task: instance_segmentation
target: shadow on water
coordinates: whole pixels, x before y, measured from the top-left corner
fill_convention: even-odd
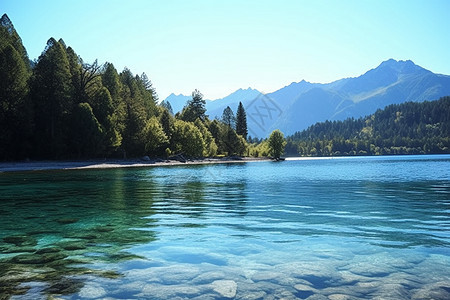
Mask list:
[[[145,174],[147,180],[138,180],[139,172],[122,169],[108,170],[27,172],[28,173],[0,174],[0,201],[2,208],[0,212],[0,289],[1,299],[6,299],[14,295],[22,295],[38,283],[43,283],[41,292],[50,295],[68,295],[78,292],[84,285],[83,276],[100,276],[106,278],[117,278],[122,275],[114,269],[114,263],[142,258],[127,252],[126,249],[136,244],[149,243],[157,238],[152,230],[136,230],[147,227],[148,220],[142,218],[153,214],[152,207],[153,197],[158,190],[151,178],[151,174],[147,170]]]

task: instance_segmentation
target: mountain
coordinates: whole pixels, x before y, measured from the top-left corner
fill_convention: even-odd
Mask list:
[[[382,63],[377,67],[356,78],[348,78],[325,84],[315,84],[303,82],[290,85],[266,96],[279,106],[282,110],[277,117],[267,121],[264,131],[258,133],[265,138],[273,129],[279,129],[287,135],[303,130],[316,123],[328,120],[343,120],[350,117],[357,118],[368,115],[391,104],[397,104],[409,101],[420,102],[427,100],[435,100],[450,94],[450,76],[437,74],[416,65],[411,61],[398,61],[391,59]]]
[[[241,102],[247,102],[256,98],[256,97],[262,93],[250,87],[246,89],[239,89],[231,94],[223,98],[212,100],[205,99],[206,101],[207,114],[209,115],[210,119],[214,119],[216,117],[221,117],[224,109],[229,105],[235,112],[240,101]],[[171,105],[174,113],[181,111],[188,101],[193,97],[180,94],[181,95],[176,95],[172,93],[163,101],[168,101]]]
[[[436,74],[415,64],[411,60],[401,61],[390,59],[383,62],[377,67],[368,71],[359,77],[342,79],[326,84],[305,82],[307,81],[294,82],[272,93],[263,94],[254,89],[240,89],[226,97],[212,101],[208,100],[206,105],[207,113],[211,119],[221,116],[224,109],[227,105],[235,111],[240,100],[243,104],[247,113],[249,136],[266,138],[274,129],[279,129],[286,135],[290,135],[297,131],[301,131],[318,122],[329,120],[343,120],[350,117],[357,118],[368,115],[391,104],[398,104],[409,101],[420,102],[427,100],[435,100],[450,94],[450,76],[446,75]],[[180,110],[191,97],[171,94],[166,100],[170,102],[175,113]]]
[[[173,93],[169,95],[164,101],[169,102],[172,108],[174,114],[182,110],[183,108],[190,99],[192,99],[192,96],[186,96],[181,94],[177,95],[176,95]]]
[[[223,98],[212,101],[207,102],[206,107],[207,109],[207,113],[212,120],[216,117],[220,118],[222,115],[224,109],[228,106],[232,109],[235,114],[240,101],[244,105],[250,101],[262,94],[256,89],[249,88],[245,89],[239,89],[231,94]]]

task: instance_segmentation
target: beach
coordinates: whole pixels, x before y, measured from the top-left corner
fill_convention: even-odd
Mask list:
[[[131,160],[105,160],[65,161],[30,161],[8,162],[0,162],[0,173],[7,172],[39,171],[48,170],[63,170],[86,169],[96,169],[119,168],[142,167],[174,166],[179,165],[195,165],[208,164],[231,163],[239,163],[265,161],[269,161],[272,159],[268,158],[232,157],[231,158],[228,157],[224,158],[210,158],[186,160],[185,162],[177,160],[165,160],[161,159],[155,160],[129,159]]]

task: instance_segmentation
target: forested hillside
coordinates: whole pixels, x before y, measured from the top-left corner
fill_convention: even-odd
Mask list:
[[[329,121],[318,123],[305,130],[288,137],[288,143],[286,149],[286,155],[317,156],[362,155],[420,154],[450,153],[450,97],[444,97],[436,101],[426,101],[421,103],[411,102],[390,105],[367,117],[356,119],[348,119],[344,121]]]
[[[158,105],[156,92],[146,74],[135,75],[126,67],[120,74],[112,63],[100,64],[96,61],[88,64],[69,46],[61,39],[50,38],[43,52],[36,61],[31,62],[19,36],[6,13],[0,21],[0,160],[35,159],[55,159],[153,156],[164,157],[174,154],[182,154],[188,157],[243,154],[246,150],[246,124],[239,124],[245,127],[245,133],[236,134],[235,126],[218,120],[210,121],[206,114],[205,102],[201,93],[196,90],[192,93],[192,98],[178,115],[174,117],[168,104]],[[235,118],[232,110],[230,118]]]

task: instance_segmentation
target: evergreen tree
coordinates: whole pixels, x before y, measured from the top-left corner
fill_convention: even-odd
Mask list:
[[[242,106],[242,102],[239,102],[239,103],[236,115],[236,132],[239,136],[240,134],[246,141],[248,132],[247,125],[247,121],[246,114],[243,104]]]
[[[28,92],[29,94],[28,81],[31,75],[28,57],[19,37],[7,15],[5,13],[0,20],[0,126],[1,130],[0,139],[0,159],[15,159],[24,158],[30,150],[30,145],[29,141],[32,131],[32,108],[29,102]]]
[[[9,44],[17,51],[25,65],[25,67],[28,72],[31,71],[31,67],[29,58],[26,50],[19,35],[15,29],[12,23],[6,13],[0,19],[0,44]]]
[[[229,106],[227,106],[224,110],[222,116],[222,122],[228,126],[229,128],[233,129],[235,128],[236,120],[236,119],[233,112]]]
[[[196,89],[192,94],[192,99],[188,101],[187,105],[183,108],[183,110],[181,114],[181,119],[188,122],[195,122],[196,119],[200,119],[203,123],[205,121],[207,117],[205,113],[206,113],[206,102],[203,98],[203,95]]]
[[[109,90],[111,97],[113,101],[114,108],[117,109],[121,103],[122,102],[120,98],[121,90],[121,84],[118,72],[117,71],[112,63],[105,63],[103,67],[103,71],[101,75],[102,81],[103,86],[104,86]]]
[[[73,112],[72,117],[73,130],[70,137],[73,145],[79,158],[94,157],[100,153],[102,141],[103,132],[100,124],[94,115],[92,109],[88,103],[81,103],[76,105]]]
[[[147,112],[138,82],[129,69],[125,68],[120,74],[120,78],[122,85],[122,93],[121,97],[124,101],[126,113],[123,136],[123,142],[122,142],[124,153],[133,156],[139,156],[144,154],[145,146],[142,137],[143,131],[148,118]]]
[[[167,109],[168,112],[172,115],[174,115],[172,107],[169,101],[163,100],[160,104],[160,106],[166,109]]]
[[[34,71],[31,88],[31,94],[34,105],[35,115],[37,154],[41,157],[52,158],[59,158],[67,156],[68,152],[67,145],[70,115],[73,108],[72,93],[73,89],[72,82],[72,77],[65,49],[59,42],[52,38],[50,38],[44,51],[39,58]]]
[[[112,63],[105,63],[103,67],[103,71],[101,75],[102,82],[103,86],[107,88],[110,94],[112,101],[114,112],[112,122],[114,123],[114,127],[123,138],[126,122],[127,113],[126,104],[122,97],[122,84],[119,75],[117,71]]]
[[[167,109],[163,108],[163,110],[160,116],[160,121],[162,128],[164,132],[170,141],[174,130],[174,120],[172,116]]]
[[[194,123],[194,124],[200,131],[202,135],[205,145],[203,156],[210,157],[216,156],[218,148],[215,142],[215,140],[211,133],[207,128],[204,123],[199,120],[201,119],[197,119]]]
[[[209,124],[208,128],[211,134],[214,139],[217,146],[217,154],[223,154],[228,151],[227,150],[225,146],[223,136],[225,135],[226,131],[226,125],[222,123],[217,120],[214,120],[209,122]]]
[[[147,73],[142,73],[140,77],[140,79],[145,89],[146,90],[150,92],[152,100],[155,104],[158,102],[159,98],[153,85],[151,81],[152,80],[149,80],[147,75],[145,74]]]
[[[109,153],[113,152],[121,145],[122,137],[118,129],[114,120],[116,120],[113,103],[108,88],[102,87],[96,91],[96,93],[92,96],[90,100],[93,112],[95,116],[98,120],[101,125],[102,129],[102,148],[105,153]]]

